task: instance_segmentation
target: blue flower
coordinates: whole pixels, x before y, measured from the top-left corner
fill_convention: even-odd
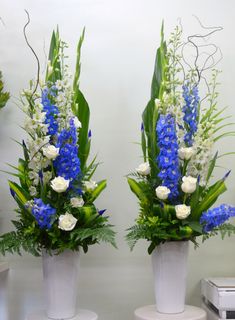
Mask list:
[[[76,128],[74,124],[74,120],[72,118],[70,121],[70,128],[69,130],[63,129],[58,136],[57,145],[57,147],[61,147],[64,143],[69,143],[73,145],[75,145],[77,142],[77,132]]]
[[[58,106],[53,105],[50,100],[48,96],[50,91],[50,93],[51,95],[51,91],[47,88],[42,91],[42,98],[43,110],[46,114],[46,116],[45,123],[49,125],[48,127],[48,131],[49,135],[53,135],[57,133],[58,129],[58,123],[56,119],[56,115],[58,115],[59,111],[57,107]]]
[[[56,209],[52,207],[48,204],[46,204],[40,199],[35,198],[34,200],[34,204],[32,208],[32,213],[36,220],[38,224],[41,229],[50,229],[52,225],[51,223],[52,217],[53,216],[56,214]]]
[[[79,175],[81,171],[80,166],[80,160],[78,157],[78,148],[76,145],[68,144],[70,143],[65,143],[60,149],[60,154],[56,159],[54,162],[54,165],[56,169],[57,175],[63,177],[67,180],[73,180]]]
[[[207,212],[203,212],[200,219],[200,222],[203,226],[203,231],[205,232],[209,232],[213,230],[215,228],[219,226],[229,219],[231,217],[235,216],[235,207],[230,206],[230,205],[223,204],[218,207],[211,209],[210,208]]]
[[[191,90],[188,83],[186,83],[183,87],[183,96],[185,103],[184,107],[183,108],[184,115],[183,119],[185,123],[187,131],[187,132],[184,137],[185,142],[188,147],[192,146],[193,142],[193,138],[197,130],[198,107],[198,106],[200,99],[198,95],[198,88],[196,84]]]
[[[162,185],[168,187],[171,192],[168,199],[174,200],[179,194],[178,187],[180,176],[179,164],[178,155],[178,150],[179,146],[178,146],[176,130],[175,125],[175,120],[173,116],[169,114],[166,115],[160,115],[157,124],[156,128],[159,151],[157,159],[158,166],[160,170],[158,176],[162,181]]]
[[[60,147],[59,155],[54,162],[54,165],[58,176],[61,176],[68,180],[72,181],[77,178],[81,171],[80,164],[80,160],[78,156],[78,148],[76,144],[77,142],[77,131],[72,118],[70,121],[70,130],[63,129],[58,136],[57,147]]]

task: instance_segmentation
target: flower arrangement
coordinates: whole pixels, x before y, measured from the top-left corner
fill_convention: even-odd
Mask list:
[[[0,109],[2,109],[6,104],[10,97],[10,96],[9,92],[4,92],[4,84],[2,80],[2,74],[0,71]]]
[[[164,34],[162,25],[161,38],[161,44],[157,51],[151,90],[151,98],[142,115],[141,140],[144,162],[131,174],[127,177],[129,185],[132,191],[138,198],[140,206],[140,212],[135,225],[128,230],[127,239],[132,250],[138,239],[145,239],[150,242],[148,252],[151,253],[157,245],[166,241],[172,241],[191,240],[197,245],[196,237],[203,235],[203,240],[221,231],[222,235],[230,234],[235,231],[235,227],[231,224],[225,222],[231,217],[235,216],[235,208],[225,204],[212,208],[219,196],[226,191],[225,181],[231,171],[227,172],[219,181],[211,183],[211,179],[219,156],[217,151],[213,156],[213,148],[216,142],[224,137],[234,135],[234,131],[222,132],[224,128],[233,124],[226,122],[227,117],[223,115],[224,109],[219,110],[217,104],[217,78],[219,71],[207,66],[207,62],[215,61],[213,55],[207,55],[202,68],[198,67],[199,49],[193,36],[189,37],[187,43],[182,41],[182,30],[178,25],[167,43],[164,39]],[[184,48],[189,44],[196,50],[196,57],[192,67],[186,59]],[[204,71],[210,69],[211,81],[207,83]],[[199,88],[203,92],[207,91],[204,98],[199,97]],[[197,34],[194,38],[201,38]]]
[[[49,59],[46,73],[45,82],[37,80],[36,87],[32,82],[29,90],[24,90],[21,97],[22,109],[26,115],[24,127],[28,137],[27,142],[23,141],[21,145],[23,150],[24,158],[20,158],[17,166],[10,166],[18,172],[12,174],[19,179],[19,183],[9,181],[10,191],[18,206],[16,210],[18,215],[16,220],[12,221],[17,230],[1,235],[0,250],[3,254],[7,251],[20,253],[22,248],[36,256],[45,248],[48,252],[55,250],[59,253],[66,249],[77,250],[81,247],[87,253],[88,246],[103,241],[108,242],[115,246],[115,233],[108,222],[108,217],[104,215],[105,210],[100,210],[95,206],[94,202],[106,186],[106,179],[96,183],[92,178],[97,168],[96,157],[88,164],[88,159],[91,141],[91,132],[89,128],[89,122],[90,112],[88,104],[79,88],[80,62],[81,48],[84,38],[84,30],[78,43],[76,69],[73,80],[69,73],[65,55],[66,43],[61,40],[58,31],[52,33],[49,55]],[[40,84],[40,90],[36,89]]]

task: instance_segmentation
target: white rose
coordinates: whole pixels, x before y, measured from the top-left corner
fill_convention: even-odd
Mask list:
[[[59,148],[57,148],[53,145],[49,145],[49,146],[42,148],[44,156],[48,159],[53,160],[59,155]]]
[[[191,147],[185,148],[187,147],[183,147],[179,149],[179,155],[180,159],[185,160],[189,160],[194,154],[194,149]]]
[[[60,215],[59,219],[59,223],[58,227],[62,230],[66,231],[70,231],[73,230],[77,222],[77,220],[73,215],[66,212],[65,215]]]
[[[188,217],[190,215],[191,211],[191,207],[184,204],[180,204],[182,205],[176,205],[175,207],[176,215],[178,219],[184,219]]]
[[[137,173],[139,173],[141,175],[146,176],[150,174],[150,167],[149,162],[146,162],[141,164],[137,167],[139,168],[136,168]]]
[[[65,192],[69,186],[69,183],[70,181],[63,178],[64,177],[59,176],[55,178],[51,181],[51,186],[53,190],[59,193]]]
[[[81,127],[81,123],[77,117],[73,117],[74,124],[77,129]]]
[[[157,198],[161,200],[165,200],[167,199],[169,194],[170,194],[170,189],[164,186],[158,186],[155,190]]]
[[[181,186],[182,191],[186,193],[193,193],[196,189],[197,183],[197,179],[193,177],[189,176],[184,176],[182,179],[183,182]]]
[[[85,181],[84,184],[85,188],[88,190],[92,191],[93,190],[98,186],[96,182],[92,180],[88,181]]]
[[[71,206],[75,208],[82,207],[84,205],[84,201],[82,197],[74,197],[70,199]]]

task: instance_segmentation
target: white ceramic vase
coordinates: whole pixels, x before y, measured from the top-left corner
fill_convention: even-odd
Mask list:
[[[152,259],[154,279],[156,306],[158,312],[167,314],[180,313],[184,312],[185,306],[186,283],[187,271],[187,261],[189,245],[189,241],[174,241],[161,244],[155,248],[152,254]]]
[[[42,256],[43,268],[44,290],[45,301],[46,305],[46,311],[48,318],[53,319],[69,319],[74,317],[77,313],[77,301],[78,283],[77,285],[79,262],[79,252],[77,251],[66,250],[58,255],[54,254],[50,255],[44,250]]]

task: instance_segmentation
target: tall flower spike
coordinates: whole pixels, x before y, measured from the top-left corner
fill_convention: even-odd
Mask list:
[[[183,119],[185,123],[187,132],[184,137],[184,141],[185,143],[188,147],[192,146],[193,142],[193,138],[195,134],[197,131],[197,124],[198,110],[198,106],[200,99],[198,95],[198,88],[196,84],[191,90],[188,83],[186,83],[183,87],[183,96],[185,103],[184,107],[183,108],[184,115]]]
[[[34,201],[34,203],[32,209],[32,214],[35,218],[38,224],[41,229],[46,229],[44,228],[50,229],[52,225],[51,223],[52,217],[53,216],[56,214],[56,209],[52,207],[48,204],[46,204],[40,199],[35,198]]]
[[[203,213],[200,219],[200,223],[204,226],[203,227],[204,232],[209,232],[213,230],[215,228],[219,226],[229,219],[231,217],[235,216],[235,207],[230,206],[230,205],[223,204],[218,207],[211,209],[206,212],[203,212]]]
[[[42,92],[42,100],[43,110],[46,114],[46,116],[45,123],[48,124],[48,131],[49,135],[53,135],[57,133],[58,127],[58,123],[55,117],[59,112],[58,107],[52,104],[51,103],[48,97],[49,93],[49,91],[48,89],[44,89]],[[53,92],[52,90],[51,92]]]
[[[175,120],[173,116],[169,114],[165,115],[160,115],[157,125],[156,129],[158,142],[159,152],[157,159],[158,166],[160,170],[158,176],[162,181],[162,185],[170,189],[171,193],[169,195],[169,199],[173,200],[177,197],[179,193],[178,188],[179,180],[180,176],[178,154],[178,150],[179,148],[177,140],[176,128],[175,124]]]
[[[80,160],[78,156],[78,148],[76,144],[77,140],[76,129],[73,119],[70,119],[70,129],[68,130],[63,129],[61,133],[59,134],[58,139],[58,143],[57,147],[60,147],[59,155],[54,162],[54,164],[58,176],[61,176],[68,180],[72,181],[76,179],[81,172],[80,164]]]

